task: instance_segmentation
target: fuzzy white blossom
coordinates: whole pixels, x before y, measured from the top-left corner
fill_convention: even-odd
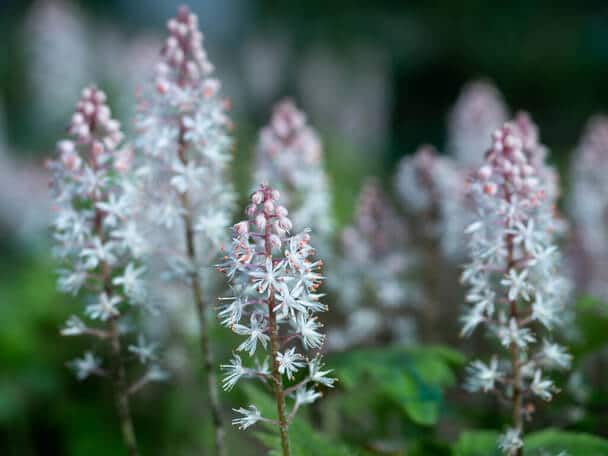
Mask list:
[[[574,225],[574,243],[570,257],[571,268],[576,278],[578,291],[587,293],[603,301],[608,303],[608,228],[606,216],[608,210],[608,116],[598,114],[589,120],[579,144],[575,150],[572,161],[571,186],[572,188],[568,208]]]
[[[560,256],[555,245],[555,238],[561,227],[561,221],[555,216],[554,207],[557,196],[556,181],[552,170],[544,164],[545,148],[538,143],[537,129],[526,115],[520,113],[513,122],[507,123],[495,131],[485,161],[475,175],[471,185],[472,193],[476,203],[477,218],[468,228],[471,261],[465,268],[461,280],[470,287],[467,297],[468,308],[463,318],[463,335],[470,335],[478,326],[485,326],[490,333],[495,335],[504,349],[503,356],[495,355],[490,366],[476,360],[468,370],[470,376],[466,387],[472,391],[481,390],[494,393],[512,405],[513,420],[512,427],[501,438],[499,446],[507,455],[515,455],[523,444],[523,417],[530,410],[529,402],[537,399],[549,401],[557,391],[552,380],[545,376],[544,370],[555,367],[566,368],[570,363],[570,356],[560,347],[545,342],[541,348],[538,343],[539,336],[564,323],[569,285],[560,275]]]
[[[364,342],[379,336],[388,335],[394,340],[405,343],[416,339],[415,325],[412,319],[413,310],[421,301],[421,292],[411,278],[417,267],[415,251],[409,245],[407,227],[375,180],[371,179],[365,183],[360,195],[354,224],[344,229],[341,236],[342,246],[341,254],[336,263],[337,272],[331,275],[329,284],[338,294],[340,309],[345,315],[345,324],[341,327],[332,329],[330,333],[330,344],[333,349],[341,349]]]
[[[250,367],[245,367],[241,357],[235,354],[231,362],[220,367],[226,372],[223,385],[226,390],[233,388],[240,379],[255,377],[274,386],[278,410],[277,423],[285,440],[288,426],[300,406],[311,403],[320,396],[316,386],[333,387],[334,380],[326,376],[331,371],[323,371],[319,355],[308,361],[306,354],[321,347],[324,337],[318,330],[321,326],[314,314],[327,309],[320,301],[319,287],[323,279],[320,270],[323,262],[314,258],[315,250],[311,247],[309,229],[291,235],[292,224],[286,208],[279,203],[279,191],[262,184],[251,196],[251,201],[246,210],[247,219],[234,225],[232,245],[225,254],[224,261],[218,268],[228,277],[234,296],[224,300],[219,312],[221,321],[236,333],[247,338],[236,348],[240,352],[246,352],[252,358],[263,352],[264,363],[257,361]],[[263,419],[254,405],[247,409],[235,410],[243,416],[232,421],[243,430]],[[293,398],[292,412],[286,413],[285,398]],[[271,370],[267,365],[266,356],[270,356]],[[293,384],[296,375],[299,381]]]
[[[440,156],[431,145],[423,145],[413,155],[405,157],[400,161],[395,179],[395,185],[400,202],[407,215],[411,216],[413,222],[423,225],[416,228],[426,237],[437,243],[442,254],[449,261],[461,260],[466,255],[463,231],[472,218],[472,204],[467,195],[467,169],[452,158]]]
[[[261,130],[256,150],[255,161],[255,182],[272,183],[281,193],[284,204],[290,207],[290,218],[294,225],[294,230],[299,231],[305,228],[310,228],[320,244],[322,253],[327,254],[327,245],[334,225],[331,213],[331,199],[328,180],[324,167],[322,144],[317,134],[307,123],[306,115],[297,108],[292,100],[287,99],[278,103],[274,108],[269,124]]]

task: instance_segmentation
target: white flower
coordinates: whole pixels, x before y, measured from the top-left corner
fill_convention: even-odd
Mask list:
[[[318,398],[322,397],[321,393],[314,390],[315,389],[310,389],[310,390],[305,387],[301,387],[296,390],[296,395],[295,399],[296,403],[301,405],[310,404],[314,403]]]
[[[81,253],[80,256],[85,259],[84,267],[87,269],[94,269],[102,262],[112,265],[116,262],[116,257],[113,251],[113,245],[112,241],[103,243],[99,237],[94,237],[92,240],[92,245],[84,248]]]
[[[226,229],[230,224],[230,218],[228,212],[216,210],[212,212],[210,211],[199,216],[195,229],[203,234],[210,240],[212,244],[219,247],[226,237]]]
[[[269,256],[263,265],[263,269],[250,272],[250,277],[254,278],[253,282],[257,287],[259,292],[262,293],[268,291],[269,297],[272,289],[277,290],[280,286],[280,273],[283,268],[283,262],[279,261],[276,265],[273,266],[273,261]]]
[[[292,323],[293,327],[300,336],[303,344],[306,349],[315,348],[319,348],[323,343],[325,338],[323,334],[320,333],[316,330],[324,326],[318,322],[317,317],[310,317],[305,313],[298,313]]]
[[[245,335],[249,336],[247,340],[240,344],[237,350],[242,351],[248,351],[250,356],[254,354],[257,348],[257,343],[260,342],[265,349],[270,338],[266,333],[267,329],[267,325],[264,319],[258,314],[255,313],[251,315],[250,322],[250,327],[240,324],[234,325],[233,330],[236,333],[240,335]]]
[[[232,297],[218,298],[222,301],[230,301],[229,303],[221,307],[218,313],[218,317],[219,317],[222,325],[232,327],[240,321],[244,310],[248,303],[247,298],[242,296],[234,296]]]
[[[473,392],[481,390],[484,392],[488,392],[494,389],[495,383],[501,379],[503,375],[500,371],[498,365],[498,361],[496,357],[493,357],[489,365],[487,365],[481,361],[477,360],[467,367],[468,378],[465,387],[468,391]]]
[[[327,387],[333,387],[336,379],[327,377],[327,375],[333,371],[331,370],[322,371],[323,365],[321,360],[319,357],[315,357],[308,363],[309,371],[309,376],[311,379],[311,381],[322,384]]]
[[[170,181],[171,185],[180,193],[184,193],[195,190],[200,189],[203,181],[204,181],[205,169],[199,166],[193,160],[185,164],[176,159],[173,164],[173,170],[175,174]]]
[[[301,313],[306,311],[305,306],[301,299],[300,299],[304,291],[303,287],[299,284],[290,290],[286,283],[279,283],[278,293],[275,294],[275,301],[277,303],[274,309],[279,317],[280,318],[285,318],[289,315],[295,315],[296,312]]]
[[[102,321],[105,321],[120,314],[116,307],[121,301],[120,297],[116,296],[109,297],[104,291],[99,297],[97,303],[88,305],[85,310],[86,315],[93,319],[93,320],[98,319]]]
[[[551,380],[542,378],[542,373],[540,369],[537,369],[534,374],[533,380],[530,386],[531,391],[545,401],[549,401],[552,397],[552,393],[555,389],[553,382]]]
[[[65,327],[61,330],[61,334],[65,336],[82,335],[86,329],[86,326],[82,320],[76,316],[71,316],[66,322]]]
[[[521,437],[521,432],[516,429],[507,429],[507,431],[499,437],[498,446],[506,455],[510,456],[514,456],[517,450],[523,447],[524,443]]]
[[[532,306],[532,318],[539,321],[541,323],[548,329],[552,329],[557,324],[561,321],[561,316],[558,308],[555,303],[555,299],[544,299],[544,298],[542,293],[536,293],[535,299]]]
[[[71,294],[76,295],[82,287],[86,281],[88,276],[86,271],[81,270],[69,271],[71,270],[59,269],[60,276],[58,282],[58,286],[59,290]]]
[[[222,382],[223,389],[229,392],[233,388],[240,379],[242,377],[248,373],[247,369],[243,368],[242,361],[239,355],[233,354],[232,360],[227,364],[220,365],[221,369],[227,372],[227,373]]]
[[[141,301],[145,293],[145,289],[144,284],[140,277],[145,271],[145,267],[143,266],[136,268],[135,264],[131,262],[126,267],[122,275],[114,278],[112,282],[115,285],[124,287],[123,288],[125,295],[133,299],[137,302]]]
[[[468,308],[465,313],[460,319],[463,325],[461,332],[461,336],[465,336],[466,337],[470,336],[478,325],[486,320],[486,318],[483,313],[483,311],[479,306]]]
[[[118,241],[120,248],[124,250],[129,249],[135,257],[140,257],[145,252],[148,247],[148,244],[146,240],[142,235],[136,222],[132,220],[127,220],[112,231],[112,238]]]
[[[249,410],[242,408],[232,410],[242,415],[241,417],[232,419],[232,424],[239,427],[239,429],[244,430],[250,427],[255,424],[259,421],[263,419],[259,410],[254,405],[250,405]]]
[[[90,375],[98,372],[101,364],[101,360],[93,355],[93,352],[87,351],[82,358],[78,358],[70,362],[69,365],[71,367],[75,370],[76,376],[79,380],[83,380],[90,376]]]
[[[514,344],[520,348],[524,348],[529,344],[535,342],[535,338],[534,335],[529,328],[519,327],[516,318],[510,318],[508,326],[500,326],[497,331],[502,345],[507,348]]]
[[[542,362],[548,367],[555,367],[563,369],[569,369],[572,361],[572,355],[569,354],[564,347],[558,344],[547,341],[549,340],[544,340],[541,355],[542,353]]]
[[[527,300],[529,299],[529,294],[530,286],[526,279],[528,275],[528,270],[524,269],[518,274],[517,270],[513,269],[510,269],[507,276],[500,282],[502,286],[509,287],[508,294],[508,299],[512,301],[519,299],[521,297]]]
[[[109,226],[116,226],[118,220],[124,217],[125,213],[125,203],[123,199],[118,197],[114,193],[110,193],[108,197],[107,201],[102,201],[97,203],[96,207],[105,213],[104,222]]]
[[[526,224],[519,222],[515,225],[515,229],[513,230],[513,242],[516,244],[522,244],[528,253],[535,254],[543,248],[542,242],[545,238],[542,232],[536,230],[535,224],[533,218]]]
[[[145,364],[151,361],[155,361],[157,359],[156,350],[159,344],[153,343],[147,343],[142,333],[138,337],[137,345],[129,345],[128,351],[136,355],[141,364]]]
[[[293,374],[297,372],[300,367],[304,366],[303,356],[295,351],[295,346],[283,353],[277,352],[276,359],[279,365],[278,369],[280,374],[286,374],[289,380],[293,379]]]

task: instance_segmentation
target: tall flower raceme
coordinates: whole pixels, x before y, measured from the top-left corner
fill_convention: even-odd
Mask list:
[[[393,341],[410,342],[416,339],[416,328],[413,316],[414,310],[422,300],[421,290],[411,279],[417,268],[417,255],[409,244],[407,225],[397,213],[375,179],[370,179],[365,183],[360,195],[354,224],[346,228],[342,234],[342,252],[336,263],[337,272],[333,276],[331,287],[337,290],[341,309],[345,316],[344,327],[333,328],[329,335],[331,349],[342,349],[378,338],[388,338]]]
[[[589,119],[584,133],[574,153],[571,180],[572,191],[570,196],[569,209],[574,225],[575,249],[571,256],[580,291],[586,292],[608,303],[608,142],[608,116],[599,115]]]
[[[238,347],[230,362],[221,367],[226,373],[223,383],[225,390],[232,389],[241,378],[256,378],[273,387],[277,406],[277,420],[263,417],[255,405],[235,410],[239,416],[232,422],[243,430],[260,421],[274,422],[279,428],[283,455],[290,455],[288,432],[289,425],[301,406],[315,402],[322,395],[317,386],[332,387],[335,380],[327,376],[331,371],[323,369],[320,352],[325,336],[320,332],[322,325],[316,314],[328,310],[320,301],[322,295],[317,291],[323,279],[321,273],[322,261],[314,259],[315,251],[310,242],[309,229],[291,235],[292,225],[286,208],[279,203],[279,191],[262,184],[251,196],[251,202],[246,211],[247,219],[234,225],[232,245],[219,268],[228,278],[234,295],[226,299],[218,314],[222,323],[237,334],[247,337]],[[246,352],[252,359],[261,349],[264,353],[263,358],[258,357],[253,365],[246,367],[239,352]],[[287,409],[286,398],[292,399],[291,411]]]
[[[459,165],[465,168],[476,168],[482,163],[487,144],[487,138],[499,127],[508,120],[509,112],[500,91],[491,82],[484,80],[476,80],[468,83],[464,86],[448,117],[448,132],[447,151]]]
[[[471,217],[471,203],[467,195],[468,190],[465,170],[451,158],[440,156],[431,145],[422,145],[414,155],[405,157],[400,161],[395,179],[395,186],[401,203],[407,214],[412,216],[415,223],[423,226],[417,227],[425,236],[435,240],[439,245],[441,252],[447,259],[452,261],[462,259],[465,254],[463,247],[463,231],[470,221]]]
[[[527,123],[520,120],[505,124],[495,131],[484,163],[473,177],[471,189],[477,208],[477,218],[467,229],[470,239],[471,262],[465,268],[462,279],[469,287],[467,297],[468,307],[463,319],[462,335],[468,336],[481,324],[498,339],[503,353],[493,356],[489,363],[475,361],[468,368],[469,378],[465,387],[472,392],[480,391],[493,393],[510,405],[512,413],[512,425],[501,437],[498,444],[506,455],[519,455],[523,453],[524,421],[531,419],[535,400],[550,401],[558,389],[545,372],[555,368],[568,369],[572,359],[565,348],[551,340],[551,331],[560,326],[568,293],[568,284],[559,274],[560,255],[555,243],[555,213],[541,163]]]
[[[146,290],[141,280],[144,269],[137,257],[127,223],[134,210],[123,190],[121,173],[127,164],[124,157],[128,150],[120,147],[123,136],[118,122],[112,118],[104,93],[92,86],[84,89],[69,126],[70,138],[58,142],[59,159],[48,163],[53,175],[52,185],[56,214],[53,226],[56,245],[54,251],[61,262],[59,289],[64,292],[85,298],[84,320],[77,316],[70,317],[61,333],[66,336],[88,336],[107,344],[111,365],[106,368],[101,358],[89,351],[81,358],[69,363],[80,380],[96,375],[110,378],[113,382],[123,437],[130,455],[137,455],[137,445],[129,405],[129,397],[149,382],[163,379],[165,375],[157,364],[156,344],[148,342],[141,333],[135,341],[130,327],[138,309],[146,309]],[[136,380],[129,384],[126,362],[132,358],[141,363],[143,374]]]
[[[226,455],[224,429],[214,369],[213,352],[209,339],[209,307],[206,294],[212,286],[207,274],[225,238],[226,228],[230,223],[231,211],[235,196],[228,181],[227,168],[231,158],[232,141],[228,133],[231,124],[227,114],[228,102],[221,96],[219,80],[213,77],[213,67],[202,45],[203,35],[199,30],[197,16],[189,11],[187,7],[181,7],[176,17],[167,21],[168,36],[162,49],[161,60],[157,66],[155,80],[141,95],[136,122],[139,132],[138,145],[143,153],[141,163],[136,172],[140,179],[141,203],[145,208],[145,218],[138,223],[148,239],[154,239],[157,246],[152,252],[151,261],[161,262],[164,277],[189,289],[197,312],[203,363],[216,438],[217,454]]]
[[[462,293],[458,278],[460,271],[457,265],[466,258],[466,240],[464,230],[472,220],[473,210],[472,200],[468,195],[467,173],[452,158],[440,156],[431,145],[422,145],[414,155],[402,157],[395,178],[395,185],[400,204],[404,211],[405,222],[413,240],[419,264],[417,269],[420,274],[419,282],[423,288],[424,305],[420,306],[421,312],[422,334],[425,340],[436,340],[437,334],[449,335],[449,339],[457,340],[458,326],[457,320]]]
[[[261,130],[256,151],[256,163],[255,178],[257,182],[272,182],[281,193],[286,205],[291,208],[290,214],[296,230],[301,230],[308,226],[320,242],[321,250],[325,255],[333,227],[331,212],[331,198],[328,187],[328,179],[323,167],[323,154],[321,142],[315,131],[308,125],[305,114],[296,107],[292,100],[286,98],[275,106],[269,124]]]

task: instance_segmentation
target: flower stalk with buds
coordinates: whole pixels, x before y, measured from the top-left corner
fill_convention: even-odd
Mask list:
[[[261,348],[270,355],[270,367],[267,358],[261,362],[257,360],[254,367],[244,367],[240,355],[235,354],[231,362],[221,367],[227,372],[223,388],[230,389],[242,378],[257,378],[273,386],[277,407],[277,420],[265,419],[254,405],[236,410],[241,416],[232,422],[244,430],[259,421],[273,422],[278,426],[284,456],[290,455],[288,427],[302,405],[312,403],[322,395],[314,388],[319,384],[332,388],[335,380],[326,376],[331,371],[324,371],[319,352],[325,336],[319,331],[322,325],[314,314],[327,310],[320,300],[318,288],[323,278],[320,273],[321,261],[312,259],[314,254],[308,229],[291,236],[292,223],[285,208],[279,204],[279,192],[263,184],[251,195],[251,204],[246,208],[247,220],[235,224],[232,245],[219,269],[227,276],[234,294],[219,311],[219,317],[224,325],[230,327],[235,333],[248,337],[236,350],[247,352],[251,358]],[[293,404],[289,412],[286,405],[286,398],[292,398]],[[307,359],[304,352],[318,352]],[[308,373],[299,374],[306,365]]]
[[[53,192],[55,199],[56,218],[54,222],[55,253],[61,262],[59,288],[64,292],[76,295],[82,292],[88,294],[89,301],[83,314],[91,321],[86,323],[79,317],[71,316],[61,334],[68,336],[86,335],[108,343],[113,366],[108,370],[101,367],[101,359],[89,352],[71,363],[79,380],[94,375],[107,376],[113,380],[123,438],[130,455],[137,455],[137,445],[129,405],[129,396],[151,381],[163,379],[164,375],[156,363],[155,344],[148,344],[140,334],[138,345],[129,345],[128,351],[135,355],[146,368],[142,376],[129,387],[127,380],[126,363],[123,341],[128,335],[125,317],[138,307],[145,308],[145,291],[140,277],[144,270],[139,264],[131,242],[124,235],[124,224],[134,211],[123,192],[120,157],[129,149],[119,149],[123,136],[118,122],[112,118],[104,93],[93,87],[85,88],[69,126],[70,139],[58,142],[59,159],[48,164],[53,174]]]
[[[411,343],[418,339],[415,321],[416,309],[422,300],[421,290],[411,279],[418,266],[418,259],[409,242],[409,233],[405,221],[398,213],[376,179],[370,178],[364,184],[359,196],[354,223],[344,229],[341,235],[342,253],[336,264],[337,272],[328,283],[338,294],[340,307],[344,314],[344,326],[339,328],[333,328],[329,334],[330,348],[340,350],[379,339],[387,339],[403,343]]]
[[[200,343],[218,455],[226,456],[224,428],[213,361],[213,352],[209,339],[208,306],[205,299],[203,284],[203,273],[218,253],[229,223],[234,194],[227,178],[227,166],[231,158],[231,140],[227,132],[231,125],[226,113],[229,104],[220,95],[220,82],[212,76],[213,68],[202,45],[203,36],[199,30],[197,17],[185,7],[180,7],[177,17],[168,21],[168,37],[163,48],[161,61],[158,65],[154,87],[142,96],[136,123],[140,132],[139,145],[143,152],[142,164],[137,171],[142,183],[147,219],[143,224],[149,231],[148,235],[163,240],[162,247],[172,246],[167,250],[153,252],[164,265],[164,275],[182,282],[191,290],[199,322]]]
[[[548,333],[561,323],[568,291],[567,282],[558,275],[560,256],[554,241],[554,234],[559,223],[554,214],[553,195],[548,169],[542,162],[545,150],[538,144],[536,132],[528,118],[520,116],[514,122],[505,124],[493,134],[491,147],[486,154],[485,162],[475,175],[471,185],[477,208],[477,219],[467,229],[470,239],[471,262],[464,269],[463,282],[470,287],[466,299],[469,304],[463,319],[462,335],[469,336],[481,323],[498,339],[505,352],[504,357],[494,356],[489,364],[479,361],[472,363],[468,369],[470,376],[466,386],[469,391],[493,392],[504,402],[509,404],[512,412],[512,427],[500,438],[499,445],[506,455],[523,455],[524,419],[531,419],[532,403],[535,399],[549,401],[558,390],[553,381],[544,376],[544,371],[553,368],[568,368],[571,358],[564,349],[546,337],[541,345],[537,343],[542,333]]]

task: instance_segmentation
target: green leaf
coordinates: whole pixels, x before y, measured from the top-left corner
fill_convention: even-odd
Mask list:
[[[605,311],[601,313],[601,310],[606,308],[605,304],[591,297],[586,296],[578,300],[576,304],[576,325],[579,330],[579,336],[571,346],[571,351],[576,360],[581,361],[584,357],[593,353],[607,346],[606,333],[608,330],[608,315]]]
[[[362,384],[378,392],[402,409],[411,420],[420,425],[431,426],[437,422],[443,399],[442,389],[455,383],[454,367],[464,363],[464,358],[459,352],[443,347],[395,347],[387,349],[362,349],[334,356],[329,362],[338,376],[340,383],[348,392],[361,387]],[[369,397],[375,397],[370,393]]]
[[[524,439],[525,456],[556,456],[559,452],[564,451],[570,456],[603,456],[608,455],[608,440],[588,434],[549,429],[528,435]],[[497,447],[499,433],[494,431],[469,431],[462,434],[454,447],[454,456],[500,456],[500,452]]]
[[[461,434],[454,448],[454,456],[500,456],[501,454],[497,447],[497,442],[499,435],[499,433],[495,431],[468,431]]]
[[[556,454],[561,451],[566,451],[569,456],[603,456],[608,455],[608,440],[588,434],[582,433],[568,432],[550,429],[532,434],[525,439],[526,447],[530,449],[531,456],[541,456],[543,453]]]

